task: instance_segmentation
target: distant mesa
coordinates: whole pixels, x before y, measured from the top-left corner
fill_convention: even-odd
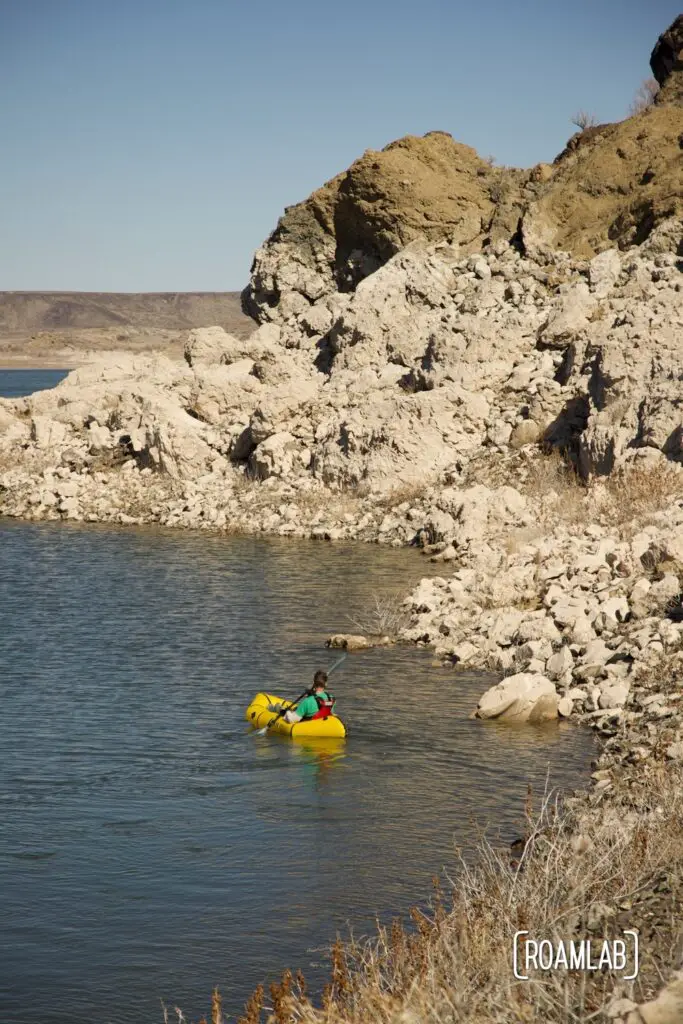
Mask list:
[[[0,293],[0,336],[50,331],[124,328],[163,330],[180,330],[219,324],[232,332],[243,333],[255,326],[241,312],[238,292],[101,293],[91,292],[47,292],[9,291]]]

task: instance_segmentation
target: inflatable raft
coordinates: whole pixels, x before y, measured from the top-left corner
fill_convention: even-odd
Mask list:
[[[346,730],[342,720],[335,715],[322,719],[313,719],[291,724],[285,721],[284,716],[280,716],[273,724],[270,731],[298,739],[309,737],[324,738],[345,738]],[[278,703],[289,709],[294,703],[272,694],[264,693],[258,693],[246,710],[245,717],[255,730],[266,727],[272,720],[277,718],[277,713],[268,710],[268,705]]]

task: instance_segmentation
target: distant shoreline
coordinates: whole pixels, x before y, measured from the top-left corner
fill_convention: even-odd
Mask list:
[[[82,363],[71,359],[62,361],[57,364],[53,358],[47,358],[43,359],[33,356],[29,358],[25,358],[18,357],[14,359],[4,356],[0,360],[0,372],[3,371],[20,369],[35,370],[65,370],[70,371],[78,367]]]

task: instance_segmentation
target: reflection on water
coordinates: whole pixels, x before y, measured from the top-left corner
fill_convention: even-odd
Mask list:
[[[337,660],[321,646],[327,633],[347,628],[346,613],[361,619],[377,595],[408,587],[429,565],[408,553],[368,547],[211,537],[170,532],[0,522],[0,696],[0,878],[5,912],[0,940],[0,1019],[13,1024],[91,1022],[146,1024],[159,1019],[159,998],[198,1019],[212,987],[219,984],[229,1011],[237,1011],[256,983],[290,966],[321,982],[319,949],[350,923],[357,934],[372,928],[375,917],[402,913],[428,893],[432,875],[453,860],[453,843],[468,848],[476,826],[487,826],[508,842],[518,834],[527,784],[574,786],[587,776],[593,737],[568,725],[513,729],[468,718],[488,680],[432,668],[430,654],[400,647],[352,654],[333,677],[339,710],[350,730],[344,742],[249,734],[243,711],[258,689],[296,697],[317,669]]]

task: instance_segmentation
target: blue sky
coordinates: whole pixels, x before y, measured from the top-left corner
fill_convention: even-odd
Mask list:
[[[680,12],[680,0],[493,0],[469,4],[456,0],[352,0],[320,4],[307,0],[260,0],[259,4],[218,0],[0,0],[0,136],[4,151],[0,167],[0,290],[176,291],[240,289],[247,281],[253,251],[274,227],[284,207],[302,199],[367,149],[378,149],[399,136],[443,129],[502,163],[523,166],[554,158],[572,132],[569,116],[582,107],[604,121],[624,118],[639,83],[650,74],[648,58],[657,37]]]

